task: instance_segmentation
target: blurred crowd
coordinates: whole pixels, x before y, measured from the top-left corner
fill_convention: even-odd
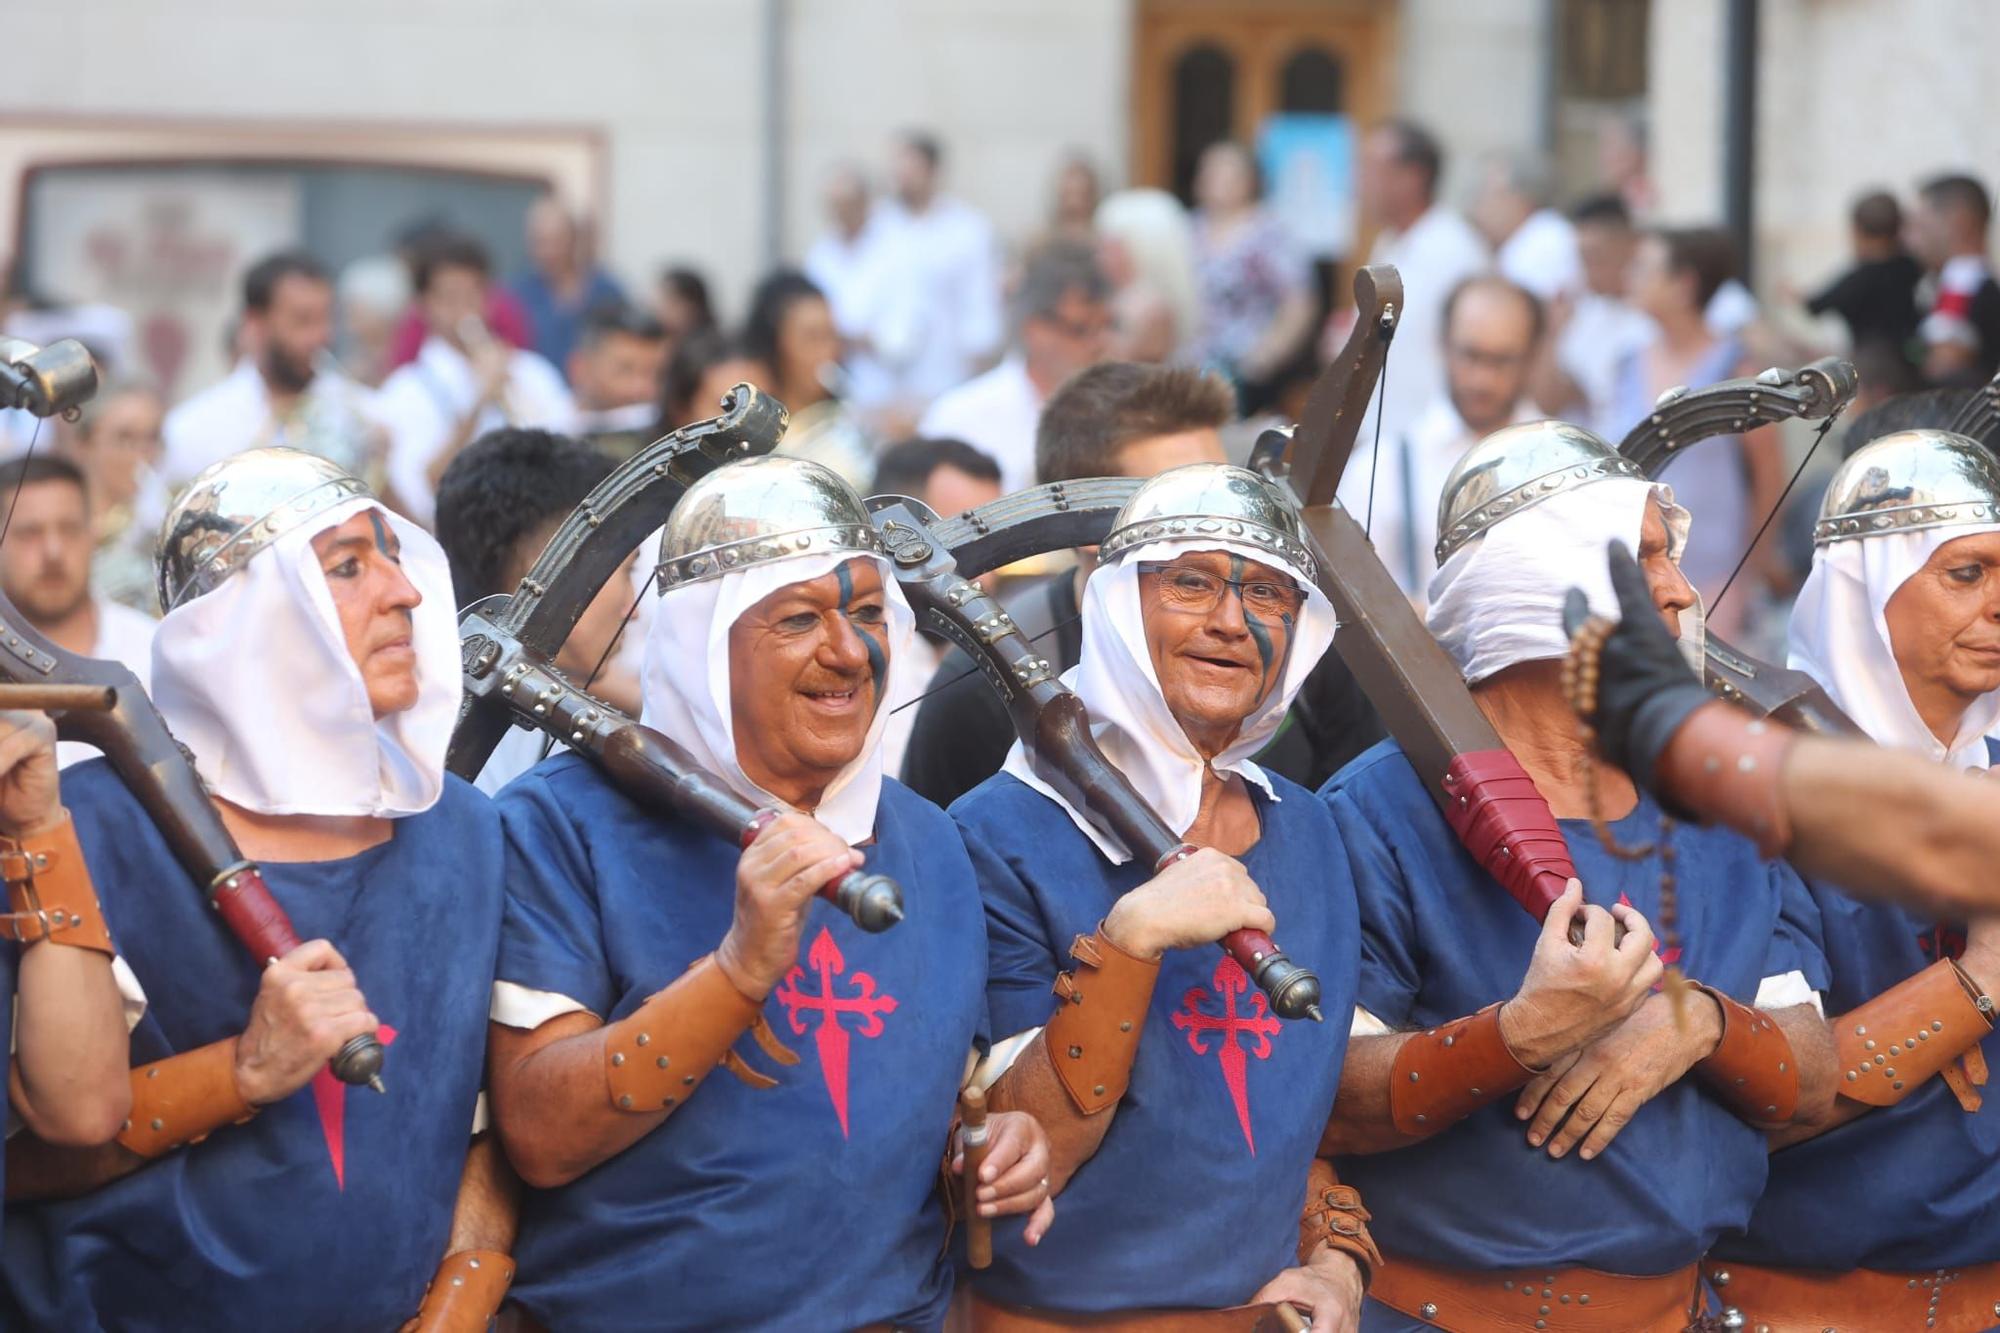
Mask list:
[[[546,197],[526,214],[526,270],[498,274],[480,243],[437,223],[409,229],[390,253],[332,272],[303,251],[264,256],[243,274],[228,375],[172,403],[131,375],[112,350],[119,313],[8,287],[0,329],[37,342],[78,335],[101,354],[104,386],[74,424],[0,413],[0,491],[12,513],[0,554],[0,586],[44,633],[74,650],[146,666],[147,617],[157,614],[150,547],[169,498],[210,464],[247,447],[289,445],[333,457],[446,542],[461,602],[513,587],[560,518],[620,459],[661,434],[713,415],[731,384],[755,383],[791,411],[782,449],[826,464],[865,491],[914,495],[945,516],[1038,482],[1099,473],[1143,474],[1211,456],[1241,459],[1263,426],[1290,421],[1353,318],[1345,294],[1354,259],[1396,264],[1406,297],[1376,415],[1367,425],[1341,489],[1403,589],[1420,604],[1434,571],[1435,507],[1445,473],[1472,442],[1510,422],[1552,415],[1585,424],[1616,444],[1663,393],[1842,350],[1861,368],[1864,398],[1983,384],[2000,364],[2000,295],[1989,256],[1990,195],[1977,179],[1941,173],[1905,196],[1874,189],[1852,206],[1852,262],[1813,292],[1750,290],[1730,234],[1716,226],[1668,225],[1674,201],[1656,198],[1636,126],[1608,124],[1591,188],[1560,199],[1547,161],[1515,156],[1469,163],[1465,199],[1444,199],[1445,149],[1421,125],[1391,120],[1360,134],[1355,185],[1365,256],[1309,255],[1264,201],[1258,156],[1240,143],[1215,143],[1199,158],[1190,207],[1163,189],[1106,189],[1099,165],[1074,153],[1054,163],[1045,223],[1035,235],[1007,238],[949,187],[957,165],[932,135],[900,135],[879,172],[846,163],[823,181],[824,228],[796,262],[766,273],[732,319],[695,263],[665,266],[650,290],[629,290],[595,260],[589,222]],[[1751,550],[1792,471],[1774,427],[1688,451],[1664,475],[1697,523],[1684,565],[1718,628],[1753,645],[1773,635],[1802,556],[1783,525]],[[642,600],[621,582],[586,619],[567,665],[636,700],[611,645]],[[1043,567],[1009,597],[1060,656],[1075,609],[1073,574]],[[922,711],[907,708],[891,743],[913,777],[923,762]],[[1741,589],[1713,604],[1749,551]],[[948,774],[924,794],[949,799]]]

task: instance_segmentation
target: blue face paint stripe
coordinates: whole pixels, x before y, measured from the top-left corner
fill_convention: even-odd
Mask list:
[[[1269,628],[1259,617],[1251,613],[1241,597],[1241,584],[1244,572],[1244,559],[1237,555],[1230,555],[1230,579],[1234,585],[1244,617],[1246,628],[1259,652],[1263,678],[1268,682],[1272,671],[1275,652]]]
[[[388,529],[381,513],[372,509],[367,511],[373,530],[376,547],[381,554],[394,558],[394,553],[390,550]]]
[[[864,645],[869,661],[874,688],[874,706],[880,708],[886,675],[886,657],[882,647],[875,637],[853,621],[850,609],[854,594],[852,575],[847,562],[835,567],[835,573],[839,590],[838,610],[849,622]]]

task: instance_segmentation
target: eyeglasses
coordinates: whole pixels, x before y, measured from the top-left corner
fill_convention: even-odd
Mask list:
[[[1232,579],[1194,566],[1170,563],[1143,562],[1138,565],[1140,574],[1160,577],[1163,599],[1170,610],[1204,615],[1218,607],[1225,588],[1234,588],[1245,612],[1263,618],[1297,616],[1306,596],[1296,583],[1285,579]]]

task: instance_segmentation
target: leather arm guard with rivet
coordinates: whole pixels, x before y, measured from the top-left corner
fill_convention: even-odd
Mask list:
[[[711,953],[698,960],[682,977],[649,998],[636,1012],[604,1027],[608,1095],[613,1108],[637,1114],[676,1110],[717,1065],[724,1065],[747,1084],[761,1088],[775,1087],[777,1080],[751,1068],[730,1048],[746,1030],[753,1032],[765,1053],[784,1064],[796,1064],[799,1057],[777,1041],[762,1017],[762,1005],[743,995],[722,971]]]
[[[1391,1075],[1390,1103],[1393,1125],[1403,1135],[1421,1138],[1441,1131],[1478,1109],[1524,1086],[1537,1072],[1522,1064],[1507,1047],[1499,1023],[1500,1004],[1494,1004],[1463,1018],[1412,1035],[1398,1048]]]
[[[61,823],[23,839],[0,837],[0,876],[6,882],[10,912],[4,919],[6,936],[21,943],[49,942],[87,949],[111,956],[115,950],[72,822],[65,811]]]
[[[1384,1260],[1366,1225],[1371,1218],[1358,1190],[1340,1183],[1333,1164],[1323,1157],[1315,1157],[1310,1168],[1306,1197],[1300,1223],[1298,1262],[1305,1266],[1322,1244],[1349,1255],[1359,1265],[1365,1289]]]
[[[1774,1128],[1789,1123],[1796,1113],[1799,1097],[1799,1073],[1788,1037],[1771,1017],[1699,982],[1688,982],[1690,987],[1713,999],[1721,1009],[1723,1033],[1714,1051],[1696,1065],[1696,1072],[1711,1091],[1745,1121],[1760,1128]]]
[[[237,1038],[232,1037],[131,1070],[132,1106],[129,1119],[116,1140],[128,1150],[146,1158],[156,1158],[180,1146],[200,1141],[224,1125],[242,1123],[255,1116],[257,1108],[243,1099],[234,1075]]]
[[[1045,1050],[1072,1103],[1086,1116],[1114,1106],[1126,1091],[1145,1019],[1160,971],[1160,961],[1136,958],[1107,939],[1101,924],[1093,934],[1075,936],[1070,952],[1078,967],[1057,977],[1053,989],[1061,1002],[1044,1029]]]
[[[515,1262],[506,1254],[490,1250],[464,1250],[451,1253],[440,1263],[417,1315],[415,1333],[484,1333],[493,1317],[497,1314],[515,1273]]]
[[[1876,1107],[1892,1106],[1909,1096],[1929,1077],[1945,1073],[1959,1057],[1975,1047],[1992,1030],[1993,1016],[1978,1005],[1981,997],[1954,962],[1944,958],[1835,1020],[1835,1043],[1841,1070],[1840,1095]]]

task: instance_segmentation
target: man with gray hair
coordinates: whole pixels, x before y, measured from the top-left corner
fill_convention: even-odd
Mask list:
[[[1013,343],[1007,356],[991,370],[941,395],[920,420],[919,435],[962,439],[992,457],[1001,467],[1003,489],[1010,492],[1035,483],[1035,438],[1043,404],[1070,377],[1105,357],[1111,324],[1106,281],[1090,248],[1073,242],[1051,242],[1029,255],[1012,302]]]
[[[1537,154],[1516,153],[1491,155],[1483,162],[1479,190],[1472,207],[1472,220],[1494,248],[1498,271],[1546,303],[1559,295],[1574,295],[1582,288],[1582,271],[1575,229],[1567,218],[1553,207],[1553,173],[1547,159]]]

